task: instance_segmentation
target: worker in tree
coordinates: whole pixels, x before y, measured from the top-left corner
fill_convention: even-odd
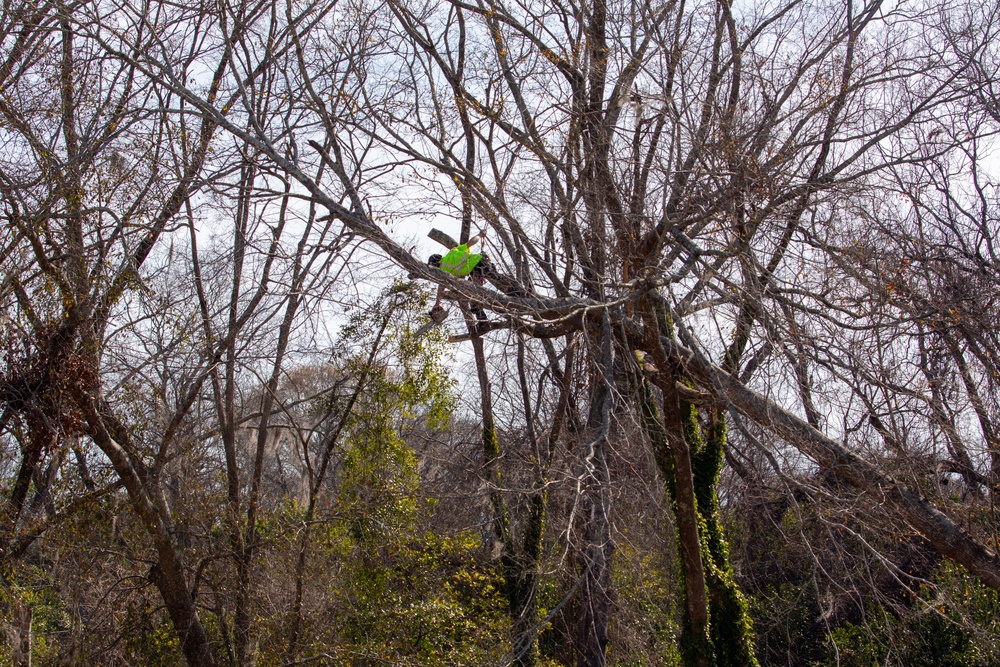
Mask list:
[[[442,270],[458,278],[463,278],[467,276],[478,285],[483,285],[491,270],[491,266],[487,257],[480,253],[472,253],[469,248],[482,242],[485,237],[485,232],[481,231],[471,238],[464,244],[459,245],[452,249],[445,255],[436,254],[429,256],[428,265]],[[431,320],[436,323],[443,322],[448,314],[441,305],[445,285],[439,285],[434,306],[430,313]],[[477,307],[473,309],[479,319],[485,319],[485,314]]]

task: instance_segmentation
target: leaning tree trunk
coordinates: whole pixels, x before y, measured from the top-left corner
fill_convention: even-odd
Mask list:
[[[128,430],[117,427],[114,418],[104,419],[93,397],[80,397],[79,403],[89,426],[89,434],[95,443],[107,456],[126,489],[130,503],[152,540],[157,559],[150,571],[149,580],[157,587],[179,638],[182,651],[190,667],[214,667],[215,662],[208,636],[199,618],[196,607],[185,577],[183,565],[174,545],[169,529],[154,499],[155,494],[144,471],[136,467],[120,441],[127,442]]]

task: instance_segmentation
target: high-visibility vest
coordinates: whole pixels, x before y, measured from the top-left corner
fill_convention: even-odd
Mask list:
[[[479,263],[482,257],[481,254],[470,252],[467,244],[462,244],[452,249],[442,258],[440,268],[445,271],[459,278],[469,275]]]

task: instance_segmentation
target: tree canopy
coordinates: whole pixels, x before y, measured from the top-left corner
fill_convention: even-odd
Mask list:
[[[1000,115],[1000,4],[863,0],[505,2],[496,0],[167,3],[10,2],[0,13],[0,195],[3,207],[0,296],[0,598],[12,664],[374,664],[654,665],[995,664],[1000,566],[994,499],[1000,488],[1000,274],[996,152]],[[460,280],[425,261],[482,231],[490,269],[483,280]],[[452,317],[421,335],[435,289]]]

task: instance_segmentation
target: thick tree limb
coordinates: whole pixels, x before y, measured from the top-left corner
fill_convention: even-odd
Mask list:
[[[992,589],[1000,591],[1000,559],[994,551],[975,539],[926,499],[908,488],[896,479],[772,401],[747,387],[740,381],[674,341],[661,337],[662,344],[673,355],[677,356],[691,375],[720,394],[745,416],[779,436],[841,479],[870,494],[881,496],[883,503],[925,537],[939,553],[960,563]]]

